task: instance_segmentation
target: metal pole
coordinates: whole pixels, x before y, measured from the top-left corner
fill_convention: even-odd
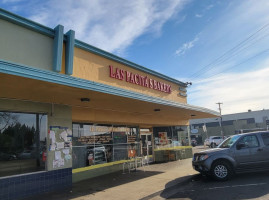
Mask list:
[[[39,114],[36,114],[36,142],[35,140],[36,146],[36,152],[37,166],[40,167],[40,154],[39,156],[40,152],[39,153],[40,149],[40,129],[39,118]]]
[[[187,127],[188,137],[188,141],[190,147],[191,145],[190,132],[190,125],[188,125]]]
[[[208,138],[208,134],[206,126],[206,123],[204,123],[205,128],[206,138]]]
[[[221,104],[224,104],[219,102],[217,103],[215,103],[219,105],[220,118],[220,122],[221,134],[222,138],[224,138],[224,134],[222,124],[222,117],[221,108]]]
[[[114,137],[113,124],[112,126],[112,141],[113,145],[112,143],[113,153],[113,163],[115,160],[114,156],[115,152],[114,150],[115,148],[114,141]]]

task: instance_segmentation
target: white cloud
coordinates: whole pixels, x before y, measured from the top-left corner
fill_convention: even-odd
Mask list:
[[[175,24],[179,24],[185,21],[187,16],[185,15],[177,17],[176,22]]]
[[[202,18],[204,16],[200,14],[196,14],[195,17],[200,18]]]
[[[195,43],[200,39],[197,37],[195,37],[192,41],[184,43],[180,48],[176,50],[175,54],[179,56],[184,55],[186,52],[187,51],[190,49],[194,47],[194,43]]]
[[[191,76],[198,78],[203,78],[204,81],[197,82],[197,80],[189,78],[184,80],[193,82],[193,84],[188,90],[188,103],[212,109],[218,111],[218,107],[217,102],[223,102],[222,110],[224,114],[228,114],[242,112],[247,112],[248,109],[255,110],[269,109],[269,92],[267,92],[269,85],[268,72],[269,74],[269,66],[268,53],[259,55],[268,48],[269,41],[267,36],[269,32],[267,28],[260,32],[253,41],[248,43],[237,53],[229,53],[222,57],[223,62],[214,62],[219,57],[268,23],[269,15],[268,11],[269,3],[267,0],[263,0],[258,4],[253,0],[247,1],[231,2],[231,5],[225,10],[223,10],[221,15],[212,20],[210,24],[203,29],[199,35],[199,51],[199,57],[195,55],[192,57],[198,61],[192,63],[193,69],[192,75],[200,70],[200,76]],[[207,78],[218,73],[222,74],[217,77]],[[209,71],[205,70],[203,66],[209,66],[205,69],[213,69]],[[228,72],[229,69],[230,73],[221,73],[224,71]],[[237,47],[236,50],[241,49]],[[216,63],[211,65],[212,62]]]
[[[200,13],[195,14],[195,17],[198,18],[202,18],[207,12],[208,11],[210,10],[215,6],[212,4],[209,5],[204,8],[206,9],[201,10]]]
[[[31,19],[45,25],[54,27],[58,24],[62,24],[65,28],[66,31],[72,29],[76,31],[76,38],[110,52],[123,52],[127,47],[133,43],[136,38],[147,32],[150,32],[155,34],[161,32],[162,26],[170,19],[179,12],[188,1],[188,0],[167,1],[141,0],[134,1],[118,0],[105,1],[103,0],[89,0],[75,1],[69,0],[61,1],[51,0],[41,5],[32,5],[31,15]]]
[[[215,5],[211,4],[207,6],[206,9],[207,10],[209,10],[213,8],[214,6]]]
[[[228,114],[241,112],[245,112],[249,109],[254,110],[269,109],[269,91],[268,93],[269,83],[268,75],[269,73],[269,62],[267,62],[266,67],[259,70],[237,73],[228,73],[218,77],[205,80],[201,82],[198,82],[188,89],[189,96],[189,101],[188,103],[205,107],[215,110],[217,110],[216,102],[223,102],[223,114]]]

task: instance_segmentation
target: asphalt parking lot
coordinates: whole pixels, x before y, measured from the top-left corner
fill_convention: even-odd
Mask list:
[[[224,182],[218,182],[209,178],[205,177],[201,175],[194,175],[192,179],[185,183],[181,185],[177,185],[172,188],[169,188],[171,192],[171,196],[167,195],[170,191],[166,191],[166,199],[203,200],[212,200],[210,199],[225,200],[235,199],[237,200],[250,199],[269,200],[269,172],[260,172],[258,173],[245,174],[235,175],[231,180]]]
[[[250,199],[269,200],[269,171],[265,172],[261,172],[241,174],[237,174],[231,179],[227,181],[223,182],[219,182],[207,177],[203,176],[199,174],[193,175],[193,177],[183,184],[179,184],[164,190],[160,196],[166,199],[196,200],[228,200],[233,199],[237,200]],[[193,148],[193,153],[197,152],[211,148],[202,146],[197,146]]]

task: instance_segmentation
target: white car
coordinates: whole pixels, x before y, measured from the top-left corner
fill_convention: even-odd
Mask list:
[[[209,138],[205,139],[204,145],[213,148],[217,146],[226,138],[222,139],[224,138],[221,136],[210,136]]]

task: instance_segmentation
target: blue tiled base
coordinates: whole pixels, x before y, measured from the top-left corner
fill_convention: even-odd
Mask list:
[[[68,169],[63,169],[45,172],[41,172],[37,173],[11,177],[3,178],[0,179],[0,200],[9,200],[20,199],[28,197],[45,192],[49,192],[60,189],[64,189],[72,186],[72,168],[66,168]]]

